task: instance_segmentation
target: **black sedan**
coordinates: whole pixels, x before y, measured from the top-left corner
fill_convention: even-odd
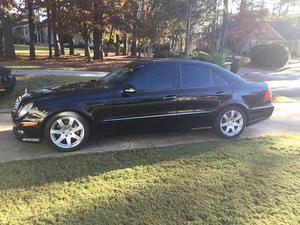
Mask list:
[[[72,83],[31,92],[25,94],[17,99],[12,115],[15,136],[22,141],[34,142],[44,138],[58,151],[73,151],[81,147],[89,138],[93,134],[108,132],[152,130],[209,127],[214,129],[218,135],[224,138],[234,138],[239,136],[247,126],[270,117],[273,112],[272,98],[271,91],[267,84],[249,83],[233,73],[215,65],[198,61],[180,60],[157,60],[153,61],[139,61],[128,65],[111,73],[100,80],[92,80],[84,83]]]
[[[16,83],[16,78],[11,74],[11,70],[7,68],[3,67],[0,66],[0,95],[3,94],[9,93],[13,90]]]

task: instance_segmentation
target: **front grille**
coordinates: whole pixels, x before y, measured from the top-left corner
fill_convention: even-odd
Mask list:
[[[14,110],[18,111],[16,110],[18,110],[22,100],[22,96],[19,96],[16,100]]]

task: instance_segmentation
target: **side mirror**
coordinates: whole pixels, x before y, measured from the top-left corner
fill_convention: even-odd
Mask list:
[[[136,93],[136,90],[134,86],[132,85],[126,85],[122,90],[121,92],[123,96],[130,96],[128,95],[132,94]]]

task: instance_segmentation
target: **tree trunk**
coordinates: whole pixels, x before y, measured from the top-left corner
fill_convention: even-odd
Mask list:
[[[184,37],[180,36],[180,44],[179,49],[181,55],[183,52],[183,38]]]
[[[119,34],[116,34],[116,54],[115,52],[116,56],[118,56],[120,55],[120,38]]]
[[[3,58],[3,52],[4,54],[3,49],[3,31],[1,26],[0,28],[0,59]],[[1,20],[1,16],[0,18]]]
[[[89,43],[88,31],[84,31],[83,34],[84,44],[85,50],[85,54],[86,62],[89,63],[91,62],[90,50]]]
[[[228,24],[229,19],[228,16],[229,15],[228,12],[228,0],[224,0],[223,3],[224,3],[223,18],[223,26],[222,41],[222,47],[226,47],[227,34]]]
[[[63,35],[59,35],[59,40],[61,51],[61,55],[65,55],[64,40]]]
[[[134,32],[132,39],[131,54],[131,55],[135,57],[137,53],[137,42],[135,33]]]
[[[123,56],[127,55],[127,35],[125,34],[123,34],[122,40],[123,38],[122,42],[123,40],[123,49],[122,54]]]
[[[28,16],[29,31],[30,47],[30,60],[36,60],[35,47],[35,35],[34,30],[35,32],[34,18],[33,5],[33,1],[31,0],[27,0]]]
[[[4,38],[4,44],[5,56],[9,59],[16,59],[15,49],[14,47],[12,29],[12,21],[10,13],[5,15],[2,15],[2,22]]]
[[[48,41],[49,57],[50,59],[53,58],[52,49],[52,45],[51,38],[52,40],[51,35],[52,35],[51,22],[51,18],[50,5],[49,0],[47,0],[47,17],[48,21],[47,21],[48,37]]]
[[[190,40],[191,25],[192,9],[192,5],[191,0],[189,0],[188,3],[188,9],[187,20],[186,35],[185,52],[186,57],[189,54]]]
[[[94,27],[93,31],[94,45],[94,60],[103,59],[102,33],[101,24],[103,16],[102,10],[101,9],[102,1],[98,0],[96,0],[94,3],[94,11],[93,9],[94,17]]]
[[[75,54],[75,50],[74,39],[71,35],[69,43],[70,46],[69,51],[69,55],[74,55]]]
[[[61,51],[59,41],[57,30],[56,12],[56,6],[55,2],[52,6],[52,26],[53,30],[54,44],[54,55],[55,57],[59,57],[61,55]]]

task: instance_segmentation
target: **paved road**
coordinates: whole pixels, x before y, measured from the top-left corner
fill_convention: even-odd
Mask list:
[[[30,159],[48,157],[59,157],[74,154],[82,154],[94,152],[102,152],[124,150],[136,149],[167,146],[178,145],[190,143],[197,143],[217,140],[221,140],[210,130],[181,131],[173,132],[168,132],[153,134],[118,135],[114,136],[100,138],[96,141],[92,141],[83,149],[77,152],[71,153],[58,153],[49,147],[45,143],[35,144],[22,143],[14,139],[11,129],[10,122],[10,118],[9,114],[0,114],[0,162],[25,159]],[[276,109],[272,117],[268,120],[247,128],[241,138],[247,138],[271,135],[279,135],[293,133],[300,133],[300,103],[282,103],[280,104],[276,104]]]

